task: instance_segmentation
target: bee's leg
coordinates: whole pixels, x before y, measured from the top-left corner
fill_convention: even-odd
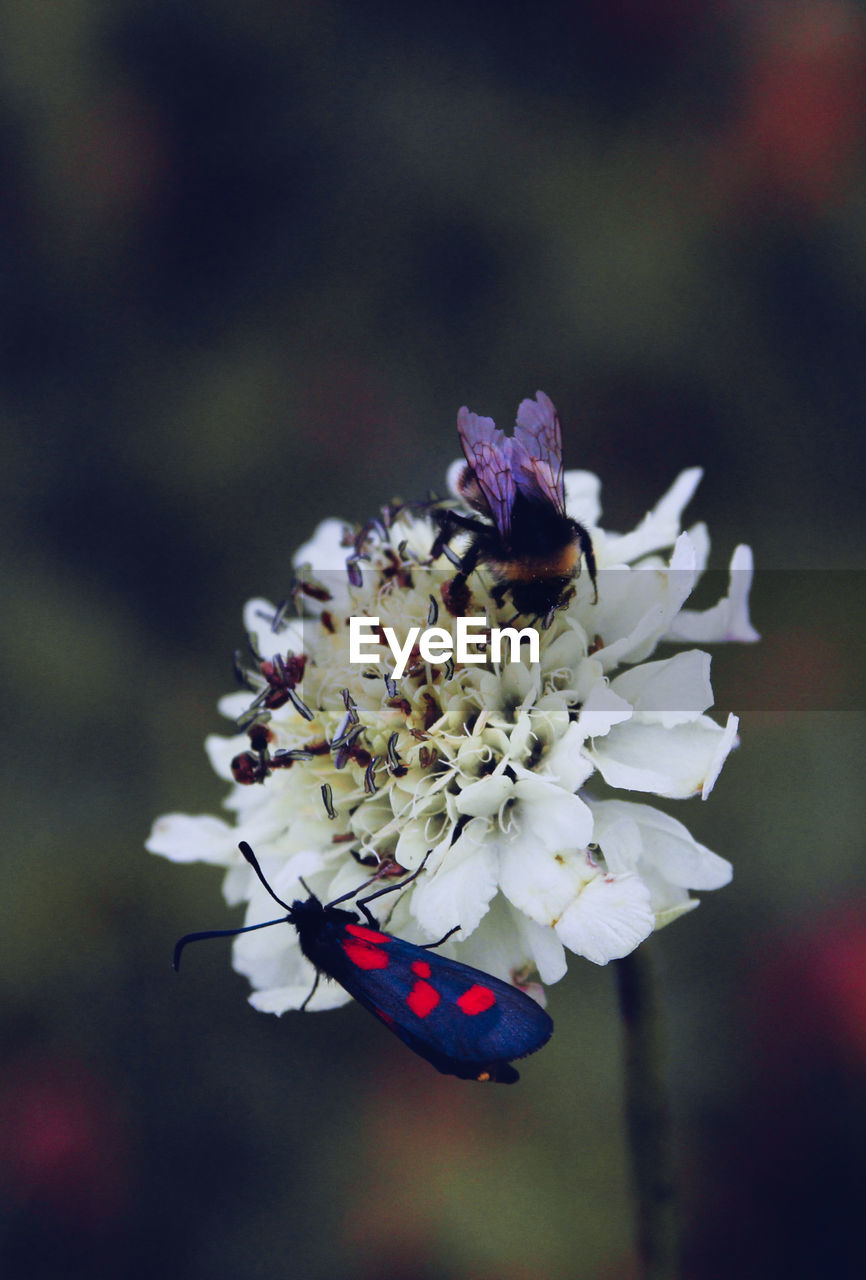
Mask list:
[[[541,621],[542,625],[542,629],[547,630],[551,625],[557,612],[562,609],[566,608],[569,602],[575,596],[575,590],[574,586],[569,586],[563,593],[559,600],[544,616]],[[596,590],[596,603],[597,601],[597,588]]]
[[[453,520],[455,513],[447,509],[434,509],[431,513],[432,520],[438,526],[439,530],[430,550],[430,558],[433,562],[442,555],[447,544],[456,531],[456,526]]]
[[[472,596],[468,584],[468,578],[475,569],[480,558],[481,548],[477,543],[472,543],[461,558],[452,549],[446,545],[444,553],[457,570],[452,579],[441,582],[440,592],[443,603],[450,614],[456,617],[466,614]]]
[[[459,565],[459,573],[457,576],[465,581],[477,566],[481,553],[481,547],[477,544],[472,544],[467,550],[460,560]]]
[[[582,554],[586,561],[588,571],[594,590],[594,604],[598,603],[597,568],[593,545],[588,531],[581,525],[577,524],[577,533],[578,543]]]
[[[483,533],[488,531],[488,526],[474,518],[449,509],[432,511],[432,518],[440,527],[439,532],[431,547],[430,554],[430,560],[437,560],[443,553],[447,554],[447,548],[451,538],[459,531],[475,533]]]
[[[490,594],[498,607],[502,607],[509,588],[507,583],[496,583],[490,590]],[[520,615],[515,613],[515,617],[511,620],[512,624]]]

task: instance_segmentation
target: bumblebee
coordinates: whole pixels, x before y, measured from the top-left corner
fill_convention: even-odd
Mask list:
[[[541,390],[534,400],[523,400],[518,409],[514,437],[508,437],[489,419],[470,412],[465,406],[458,412],[458,431],[465,459],[449,477],[453,492],[482,519],[445,508],[434,515],[441,529],[430,551],[434,560],[444,552],[459,570],[449,589],[451,599],[468,599],[466,580],[479,564],[487,565],[497,580],[491,594],[500,607],[508,595],[518,614],[544,619],[545,626],[573,593],[573,582],[584,558],[597,600],[597,568],[591,539],[585,527],[566,514],[560,424],[553,404]],[[448,544],[459,531],[473,535],[466,551],[458,558]]]

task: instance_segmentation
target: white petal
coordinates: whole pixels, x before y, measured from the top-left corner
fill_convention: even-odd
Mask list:
[[[226,781],[233,782],[234,778],[231,769],[231,762],[235,757],[249,748],[249,738],[244,735],[238,735],[230,737],[210,733],[205,740],[205,750],[212,768],[219,777]]]
[[[713,704],[713,695],[710,680],[710,656],[699,650],[690,650],[675,655],[667,660],[643,663],[616,677],[611,684],[612,690],[628,702],[645,721],[668,727],[693,720]]]
[[[573,721],[568,727],[565,733],[546,755],[543,762],[544,775],[557,782],[560,787],[570,792],[577,792],[594,772],[594,765],[582,754],[581,750],[585,737],[582,727]]]
[[[659,501],[651,514],[652,517],[659,526],[667,526],[672,530],[676,530],[672,536],[677,536],[683,510],[689,503],[703,476],[703,469],[699,467],[691,467],[681,472],[668,491]]]
[[[499,672],[483,672],[479,683],[484,706],[488,712],[488,723],[496,725],[506,724],[510,727],[514,722],[516,709],[531,705],[537,699],[540,689],[540,673],[537,666],[527,667],[520,663],[504,662]]]
[[[542,984],[551,984],[560,980],[566,973],[567,963],[563,944],[552,927],[542,925],[523,914],[512,909],[515,930],[530,958],[531,963],[537,971]]]
[[[741,543],[735,548],[730,565],[730,583],[729,596],[731,604],[727,638],[731,640],[756,641],[760,639],[760,634],[752,627],[749,616],[748,601],[754,570],[753,554],[750,547]]]
[[[151,852],[181,863],[200,861],[226,866],[233,865],[239,859],[237,830],[220,819],[207,815],[168,814],[156,820],[145,846]]]
[[[325,520],[318,525],[312,538],[301,546],[293,557],[293,564],[299,567],[308,565],[315,571],[345,571],[347,556],[351,550],[343,543],[347,527],[344,522],[332,518]]]
[[[569,673],[577,668],[587,651],[587,638],[583,629],[571,618],[565,615],[562,620],[566,628],[543,648],[541,654],[541,672],[546,676],[555,673]]]
[[[497,813],[512,794],[514,785],[509,778],[500,773],[482,779],[463,788],[457,797],[456,806],[460,814],[476,817],[490,817]]]
[[[512,847],[502,849],[500,877],[501,889],[511,903],[540,925],[549,927],[555,925],[565,910],[575,899],[594,872],[584,849],[565,848],[555,851],[539,847],[528,856]]]
[[[702,799],[707,799],[718,777],[722,767],[729,753],[738,743],[737,731],[739,722],[739,718],[733,714],[729,714],[722,736],[718,742],[714,756],[707,768],[701,792]]]
[[[429,938],[439,937],[457,924],[467,936],[477,928],[497,890],[498,860],[495,851],[486,837],[487,824],[479,819],[469,823],[433,873],[421,875],[413,890],[410,905],[412,914]]]
[[[396,861],[408,870],[415,870],[421,863],[431,847],[431,842],[427,833],[427,819],[412,819],[405,823],[400,832],[394,854]]]
[[[658,931],[682,916],[691,912],[700,905],[700,899],[686,896],[679,902],[662,907],[656,907],[654,902],[655,920],[655,930]]]
[[[274,632],[272,625],[277,613],[277,607],[265,599],[255,598],[248,601],[244,608],[244,627],[250,637],[255,649],[265,660],[277,653],[284,655],[289,651],[299,652],[303,649],[304,641],[301,621],[286,618],[282,623],[279,631]],[[249,695],[247,695],[247,707],[249,704]]]
[[[250,1005],[259,1011],[278,1015],[290,1010],[298,1010],[306,1000],[305,1012],[315,1012],[328,1010],[343,1006],[351,1000],[349,994],[336,982],[320,980],[313,996],[308,1000],[312,986],[312,982],[254,991],[248,998]]]
[[[710,540],[707,525],[703,522],[697,522],[686,531],[695,550],[697,568],[700,573],[704,572],[708,563],[710,548]]]
[[[608,736],[584,748],[606,782],[613,787],[650,792],[671,798],[685,798],[701,792],[708,781],[711,786],[733,742],[729,727],[723,729],[705,715],[691,722],[664,729],[661,725],[633,722],[614,728]]]
[[[700,903],[700,899],[691,896],[688,890],[672,884],[651,867],[644,863],[641,870],[641,878],[649,891],[651,906],[654,914],[656,931],[683,915],[695,909]]]
[[[539,777],[529,778],[523,776],[513,785],[514,795],[518,802],[513,813],[514,822],[522,829],[525,837],[543,845],[547,849],[584,849],[592,839],[593,824],[591,810],[581,798]]]
[[[510,760],[522,761],[532,751],[535,741],[531,716],[526,710],[519,710],[516,716],[513,728],[506,738],[505,751]]]
[[[564,473],[564,483],[566,499],[566,509],[569,516],[586,526],[596,526],[601,516],[600,493],[600,479],[591,473],[581,470],[569,470]]]
[[[238,865],[230,867],[223,878],[222,889],[223,896],[228,906],[236,906],[247,900],[250,890],[250,879],[251,871],[249,866],[243,859],[239,859]]]
[[[324,856],[320,848],[312,848],[295,852],[285,858],[277,853],[277,861],[273,862],[263,853],[259,860],[269,882],[279,897],[287,901],[291,901],[300,896],[306,898],[307,894],[300,882],[301,877],[308,881],[327,868]],[[363,871],[352,862],[351,882],[354,887],[363,877]]]
[[[219,699],[217,706],[220,714],[229,720],[237,721],[239,717],[249,710],[252,695],[249,691],[237,690]]]
[[[731,881],[732,865],[695,840],[686,827],[676,819],[652,806],[633,802],[613,800],[594,802],[595,838],[611,870],[632,869],[650,867],[671,884],[685,889],[708,890],[721,887]]]
[[[556,924],[556,932],[570,950],[598,964],[627,955],[654,929],[654,918],[648,889],[637,875],[613,876],[599,872],[584,887]]]
[[[551,927],[538,924],[513,907],[500,893],[492,902],[490,910],[479,926],[465,942],[461,941],[458,954],[461,961],[510,982],[515,974],[525,970],[537,970],[542,982],[550,983],[560,980],[566,970],[565,952],[562,944]]]
[[[635,530],[619,537],[608,533],[606,544],[606,555],[609,563],[630,563],[650,553],[672,545],[680,533],[682,511],[690,500],[703,474],[702,468],[690,468],[682,473],[652,511],[647,514]]]
[[[653,651],[662,637],[668,632],[672,621],[693,589],[698,574],[695,549],[686,533],[677,538],[668,567],[643,567],[606,571],[600,581],[597,620],[599,634],[603,637],[616,636],[620,638],[608,642],[593,655],[608,672],[625,660],[631,663],[641,661]]]
[[[576,726],[582,740],[606,736],[614,726],[630,719],[632,715],[632,708],[627,700],[614,691],[603,679],[595,684],[581,708]]]
[[[312,989],[315,973],[313,966],[303,957],[294,931],[287,925],[276,924],[272,927],[244,934],[235,938],[232,950],[234,969],[249,979],[254,988],[261,989],[290,986],[306,987],[306,994]],[[247,910],[246,923],[257,923],[268,920],[267,909],[259,906],[260,899],[256,888],[254,894],[258,903],[253,911]],[[270,906],[277,910],[275,903]]]
[[[350,820],[351,829],[357,836],[375,838],[380,831],[390,825],[393,818],[392,808],[389,802],[390,798],[388,794],[379,793],[357,807],[351,815]]]
[[[454,459],[449,465],[446,472],[446,486],[452,497],[460,501],[463,500],[458,486],[458,482],[461,476],[466,469],[467,465],[465,457],[461,457],[458,459]]]
[[[751,549],[742,544],[735,549],[731,562],[728,594],[706,611],[683,610],[672,620],[669,638],[703,643],[721,641],[753,642],[761,639],[749,619],[748,599],[753,575],[753,559]]]
[[[623,875],[637,870],[644,849],[641,829],[630,809],[643,806],[631,806],[624,802],[597,802],[592,805],[594,820],[594,839],[604,857],[609,871],[615,875]]]
[[[311,572],[314,582],[324,587],[331,595],[325,602],[304,596],[305,611],[318,617],[325,610],[347,613],[353,612],[352,601],[347,572],[347,560],[352,552],[352,545],[345,545],[345,537],[348,527],[341,520],[327,519],[318,526],[312,538],[299,549],[293,558],[293,563],[297,568]],[[327,638],[319,632],[317,639],[327,654],[329,650]],[[302,633],[306,634],[310,624],[305,628],[300,622]],[[363,561],[358,565],[362,572],[365,566]],[[305,648],[310,652],[310,643]]]

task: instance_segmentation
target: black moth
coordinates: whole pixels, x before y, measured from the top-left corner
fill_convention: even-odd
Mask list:
[[[229,936],[282,923],[296,927],[302,952],[318,971],[337,982],[403,1042],[442,1073],[473,1080],[512,1083],[520,1078],[511,1061],[534,1053],[550,1039],[554,1022],[542,1007],[523,991],[490,975],[430,951],[441,943],[419,946],[381,931],[367,904],[375,898],[403,887],[416,875],[356,901],[360,914],[336,905],[354,896],[357,890],[326,905],[313,895],[287,904],[269,887],[251,847],[243,841],[238,847],[270,895],[288,912],[285,917],[238,929],[216,930],[187,934],[176,943],[173,965],[177,970],[183,949],[190,942],[218,936]]]

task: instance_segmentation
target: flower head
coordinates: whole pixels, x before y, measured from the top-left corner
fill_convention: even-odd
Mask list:
[[[597,594],[585,572],[537,631],[537,661],[522,649],[480,652],[489,631],[541,621],[520,617],[490,562],[457,572],[473,536],[467,514],[446,543],[440,503],[386,509],[360,531],[328,519],[296,555],[295,614],[258,598],[247,603],[244,620],[254,661],[242,674],[246,688],[223,699],[219,709],[239,726],[231,736],[207,739],[212,767],[232,786],[226,801],[232,819],[171,814],[156,821],[147,848],[177,861],[206,860],[226,867],[224,893],[229,903],[247,902],[247,924],[267,919],[272,905],[237,849],[238,839],[249,841],[276,892],[287,901],[306,895],[299,877],[326,903],[377,876],[383,883],[425,865],[413,884],[378,901],[384,926],[410,941],[427,942],[461,926],[445,948],[469,964],[512,981],[553,983],[565,973],[568,952],[601,964],[627,954],[654,930],[697,905],[690,891],[718,888],[729,881],[732,867],[645,798],[707,797],[736,739],[737,717],[720,726],[705,713],[712,704],[708,654],[692,647],[654,659],[660,643],[757,639],[746,609],[752,564],[747,546],[734,551],[728,596],[704,613],[684,608],[707,563],[709,542],[704,525],[681,531],[681,516],[702,475],[687,469],[632,533],[615,534],[600,527],[599,481],[584,471],[564,474],[566,513],[590,537],[597,570]],[[277,1013],[302,1005],[315,979],[292,930],[275,928],[241,935],[234,942],[234,966],[250,978],[255,1007]],[[474,619],[475,646],[436,661],[422,637],[433,626],[453,633],[457,614]],[[308,1008],[332,1007],[349,998],[336,984],[320,983]],[[520,406],[524,421],[540,419],[553,407],[543,393]],[[348,642],[359,620],[365,644],[360,659]]]

